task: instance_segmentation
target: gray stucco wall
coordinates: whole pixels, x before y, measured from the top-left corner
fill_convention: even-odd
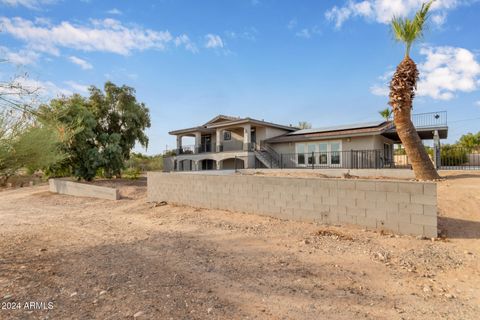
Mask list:
[[[373,229],[383,229],[402,234],[420,235],[430,237],[437,237],[437,189],[435,183],[412,182],[408,181],[355,180],[309,178],[271,177],[236,175],[181,174],[148,172],[148,201],[164,201],[198,207],[255,213],[279,218],[312,221],[330,224],[352,224]]]

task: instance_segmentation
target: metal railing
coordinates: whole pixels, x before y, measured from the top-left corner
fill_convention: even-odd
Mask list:
[[[445,111],[441,111],[437,112],[432,112],[426,113],[412,114],[411,117],[413,123],[416,128],[442,127],[448,126],[447,125],[447,112]]]
[[[445,170],[480,170],[480,153],[477,151],[472,151],[464,148],[458,147],[445,146],[441,147],[440,154],[440,163],[441,161],[440,169]]]
[[[280,168],[307,168],[311,169],[326,168],[368,169],[393,168],[410,168],[405,155],[401,156],[394,156],[391,152],[384,150],[348,150],[350,151],[300,153],[282,154],[279,155]]]

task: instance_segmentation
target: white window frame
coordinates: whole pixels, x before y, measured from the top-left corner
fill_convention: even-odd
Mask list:
[[[295,143],[295,162],[298,167],[307,167],[313,165],[308,163],[308,160],[311,155],[311,151],[308,151],[309,146],[314,145],[315,147],[314,167],[341,167],[343,162],[343,158],[342,153],[343,147],[342,140],[324,140],[326,141],[309,142]],[[338,149],[340,159],[339,164],[332,164],[331,158],[332,152],[331,145],[338,142],[339,146],[339,151]],[[320,150],[320,144],[327,144],[327,164],[320,164],[320,152],[325,152]],[[298,149],[298,145],[303,145],[304,155],[304,164],[298,164],[298,155],[297,151]]]

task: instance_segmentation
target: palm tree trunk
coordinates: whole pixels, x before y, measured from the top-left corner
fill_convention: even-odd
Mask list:
[[[389,103],[392,107],[394,114],[394,123],[398,134],[407,154],[408,158],[412,165],[415,175],[418,180],[435,180],[440,178],[424,147],[422,142],[411,120],[411,111],[419,73],[415,63],[412,59],[406,56],[398,66],[390,84],[390,99]]]
[[[411,109],[407,107],[407,109],[395,112],[394,113],[394,123],[396,127],[396,130],[405,149],[409,161],[412,165],[415,175],[418,180],[435,180],[440,178],[430,158],[427,153],[423,144],[411,120]]]

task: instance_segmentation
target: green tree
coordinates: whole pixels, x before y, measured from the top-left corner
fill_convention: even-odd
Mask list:
[[[414,171],[416,178],[422,180],[432,180],[440,178],[433,164],[430,160],[419,136],[411,120],[411,112],[417,84],[419,76],[419,72],[415,63],[410,57],[410,51],[413,43],[422,37],[425,24],[427,20],[429,11],[433,1],[423,4],[419,11],[415,15],[413,19],[394,17],[391,23],[392,30],[396,40],[404,43],[406,47],[404,59],[397,67],[396,71],[390,83],[389,105],[392,107],[394,115],[394,123],[400,139],[405,149]]]
[[[312,127],[311,123],[310,123],[306,121],[301,121],[299,122],[297,127],[301,129],[311,129]]]
[[[104,91],[92,86],[90,90],[90,96],[86,98],[78,95],[52,100],[48,106],[43,106],[41,110],[45,116],[55,118],[66,127],[72,128],[73,136],[64,146],[64,150],[69,154],[69,158],[56,166],[52,167],[53,172],[70,172],[79,178],[91,180],[96,176],[97,172],[102,171],[104,176],[109,177],[115,175],[120,176],[126,160],[130,159],[130,153],[137,142],[144,147],[148,147],[148,138],[143,130],[150,127],[149,111],[144,104],[136,102],[135,89],[125,86],[119,87],[108,81],[104,87]]]
[[[480,149],[480,132],[476,134],[469,133],[461,136],[457,144],[461,147],[465,149],[469,152]]]
[[[28,114],[9,111],[5,111],[0,114],[0,183],[3,184],[12,176],[18,173],[19,170],[25,168],[31,172],[45,168],[64,159],[65,155],[60,149],[62,138],[60,131],[49,123],[43,123],[36,119],[32,119]]]
[[[390,121],[391,117],[392,117],[392,113],[391,109],[387,107],[387,108],[384,109],[379,111],[378,112],[382,118],[386,120],[386,121]]]

